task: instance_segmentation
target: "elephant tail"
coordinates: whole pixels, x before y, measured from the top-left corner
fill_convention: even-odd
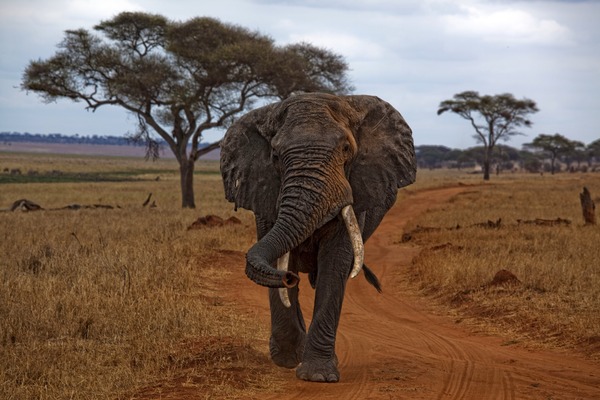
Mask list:
[[[372,270],[365,265],[363,263],[363,269],[367,282],[374,286],[376,290],[380,293],[382,293],[382,290],[381,285],[379,280]]]

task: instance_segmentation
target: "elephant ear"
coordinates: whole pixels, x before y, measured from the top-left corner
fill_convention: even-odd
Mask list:
[[[270,139],[264,132],[265,127],[269,122],[269,116],[276,105],[272,104],[249,112],[242,117],[229,128],[222,140],[220,162],[225,192],[227,200],[234,203],[236,208],[240,207],[250,210],[267,221],[274,222],[276,217],[276,209],[281,179],[277,168],[272,165]]]
[[[409,185],[415,181],[416,173],[416,160],[411,129],[397,110],[388,103],[374,96],[348,96],[347,100],[356,111],[358,115],[358,120],[353,128],[357,140],[358,152],[351,168],[349,181],[353,189],[354,205],[355,211],[360,212],[377,206],[390,207],[396,197],[397,189]]]

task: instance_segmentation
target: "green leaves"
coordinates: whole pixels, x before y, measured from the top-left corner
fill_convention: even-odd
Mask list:
[[[167,19],[160,15],[137,12],[123,12],[115,17],[111,20],[105,21],[94,27],[95,30],[102,33],[123,51],[130,51],[136,53],[140,56],[143,56],[155,49],[164,47],[165,43],[165,34],[168,24]]]
[[[525,143],[523,147],[540,150],[550,156],[551,160],[551,171],[553,175],[555,171],[555,162],[558,157],[564,155],[575,154],[578,148],[585,147],[582,142],[572,141],[557,133],[553,135],[540,134],[530,143]]]
[[[83,29],[67,31],[54,56],[48,59],[31,62],[24,72],[21,89],[38,93],[46,102],[62,98],[86,102],[87,108],[93,110],[106,105],[118,105],[137,117],[139,130],[152,145],[151,130],[163,138],[181,163],[185,163],[187,159],[196,159],[203,132],[212,128],[229,126],[237,115],[250,109],[257,100],[262,98],[283,99],[297,92],[315,92],[320,91],[343,94],[353,90],[346,75],[348,67],[341,56],[305,43],[280,47],[267,35],[212,18],[198,17],[182,22],[171,21],[160,15],[137,12],[125,12],[95,26],[93,33]]]
[[[574,150],[576,146],[576,143],[557,133],[553,135],[540,134],[530,143],[525,144],[524,146],[527,147],[544,151],[555,155],[563,153],[567,153]]]
[[[522,126],[530,127],[532,123],[527,116],[538,111],[536,104],[533,100],[527,99],[517,100],[512,94],[508,93],[497,95],[485,95],[481,96],[475,91],[467,91],[454,95],[453,99],[442,101],[437,112],[438,116],[447,111],[453,112],[464,118],[470,120],[478,135],[478,139],[486,145],[493,145],[500,139],[507,140],[509,136],[520,134],[515,128]]]
[[[508,93],[497,95],[487,95],[481,96],[475,91],[466,91],[455,95],[453,99],[445,100],[440,103],[437,113],[439,115],[445,112],[450,111],[457,114],[463,118],[469,120],[476,133],[475,138],[483,144],[486,150],[484,161],[484,179],[489,179],[489,168],[491,153],[498,140],[507,140],[512,136],[521,134],[516,128],[523,126],[529,127],[533,124],[526,116],[539,110],[533,100],[527,99],[517,100],[512,94]]]
[[[223,23],[214,18],[200,17],[183,22],[173,22],[159,15],[136,12],[124,12],[93,27],[100,36],[83,29],[67,31],[54,56],[44,61],[39,60],[30,64],[23,75],[22,89],[34,91],[49,101],[62,97],[87,102],[89,108],[94,109],[107,104],[115,104],[146,117],[153,117],[154,107],[166,106],[181,113],[180,121],[186,120],[187,126],[198,126],[203,117],[206,123],[218,126],[236,113],[246,110],[252,98],[263,97],[284,98],[296,92],[321,91],[337,93],[346,93],[352,90],[346,75],[348,67],[341,56],[305,43],[282,47],[276,46],[270,37],[239,26]],[[174,115],[170,121],[179,120]],[[160,114],[166,110],[155,110]]]

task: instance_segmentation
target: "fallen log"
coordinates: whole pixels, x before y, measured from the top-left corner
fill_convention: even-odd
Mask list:
[[[43,208],[38,204],[34,202],[27,199],[20,199],[16,201],[15,201],[10,208],[10,211],[25,211],[23,212],[34,211],[43,210]]]
[[[561,225],[568,226],[571,224],[571,220],[561,218],[551,219],[545,219],[537,218],[533,220],[525,220],[517,219],[518,224],[536,225],[541,226],[559,226]]]
[[[75,203],[74,203],[61,208],[49,209],[52,210],[63,210],[67,209],[71,210],[90,209],[114,209],[115,207],[111,205],[100,204],[86,205],[82,205]],[[116,206],[116,208],[121,208],[118,206]]]
[[[118,205],[115,206],[106,204],[98,204],[84,205],[75,203],[66,205],[67,206],[56,208],[50,208],[46,209],[34,202],[30,200],[26,199],[20,199],[12,203],[10,209],[0,210],[1,211],[22,212],[26,212],[42,210],[50,211],[67,210],[94,209],[118,209],[122,208]]]
[[[499,219],[495,221],[489,220],[486,222],[473,224],[468,227],[480,227],[490,229],[499,229],[501,226],[502,221],[500,217]]]

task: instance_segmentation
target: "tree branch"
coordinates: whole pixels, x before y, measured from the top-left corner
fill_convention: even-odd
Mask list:
[[[203,148],[198,150],[195,154],[195,156],[194,160],[197,161],[201,156],[210,152],[220,147],[221,143],[221,140],[218,141],[213,143]]]

